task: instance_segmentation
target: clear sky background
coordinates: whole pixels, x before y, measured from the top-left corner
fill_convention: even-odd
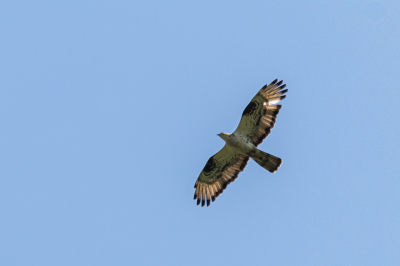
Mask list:
[[[36,1],[1,1],[0,6],[0,265],[344,265],[400,265],[400,138],[400,1]],[[271,174],[251,160],[245,170],[209,208],[201,208],[193,201],[194,183],[209,157],[223,147],[224,142],[215,134],[234,131],[247,104],[262,86],[277,78],[283,79],[289,89],[275,127],[260,148],[283,159],[283,165],[276,174]]]

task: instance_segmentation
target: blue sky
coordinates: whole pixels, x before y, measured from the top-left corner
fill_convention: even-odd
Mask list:
[[[0,226],[0,265],[400,265],[400,181],[399,177],[400,89],[400,3],[395,1],[69,1],[1,1],[0,6],[0,121]],[[276,174],[271,174],[251,161],[245,170],[209,208],[201,208],[193,202],[194,183],[209,157],[225,145],[216,133],[234,131],[247,104],[262,86],[277,78],[283,79],[289,89],[275,127],[260,148],[283,159],[283,165]]]

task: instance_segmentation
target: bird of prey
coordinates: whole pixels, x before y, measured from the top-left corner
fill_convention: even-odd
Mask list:
[[[194,199],[197,200],[197,206],[201,201],[202,208],[207,200],[207,206],[210,206],[210,199],[214,202],[217,197],[222,193],[226,186],[235,180],[240,172],[245,168],[250,158],[254,160],[265,169],[272,173],[276,172],[282,163],[281,159],[258,149],[257,146],[269,135],[270,131],[274,126],[277,115],[282,105],[274,105],[286,97],[285,93],[288,91],[282,80],[278,82],[276,78],[272,83],[263,86],[260,90],[253,98],[244,110],[239,124],[237,128],[232,134],[224,133],[217,134],[225,141],[225,146],[218,152],[214,155],[210,157],[195,183],[194,188],[195,188]]]

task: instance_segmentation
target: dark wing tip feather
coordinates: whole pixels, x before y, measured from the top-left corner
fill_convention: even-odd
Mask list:
[[[286,90],[282,90],[281,93],[283,94],[289,91],[287,90],[289,89],[284,89]]]
[[[196,193],[195,192],[193,200],[194,198],[194,201],[197,197]]]
[[[200,198],[198,198],[197,201],[197,205],[201,204],[200,203]]]
[[[208,197],[207,202],[207,207],[209,207],[210,203],[210,199]]]
[[[262,141],[263,140],[266,138],[267,134],[268,133],[264,133],[261,137]]]
[[[278,88],[282,89],[286,87],[286,84],[284,84]]]
[[[202,201],[201,206],[204,207],[205,203],[205,199],[202,199]]]
[[[275,79],[270,85],[275,85],[278,80],[279,79]]]
[[[286,95],[284,95],[279,98],[282,100],[286,98]]]
[[[283,82],[283,80],[280,81],[275,85],[280,86]]]

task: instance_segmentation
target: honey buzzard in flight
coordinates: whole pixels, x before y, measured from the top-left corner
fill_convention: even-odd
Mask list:
[[[257,149],[257,146],[267,137],[274,126],[277,115],[282,105],[274,105],[285,98],[285,93],[289,90],[285,89],[286,84],[281,85],[283,81],[274,80],[271,84],[263,86],[247,106],[244,111],[238,127],[232,134],[224,133],[217,134],[226,142],[224,147],[214,155],[210,157],[194,185],[195,190],[194,199],[197,199],[197,205],[201,203],[204,207],[206,200],[209,207],[211,199],[213,201],[223,192],[227,185],[234,181],[238,175],[246,166],[250,157],[265,169],[274,174],[282,164],[282,159]]]

